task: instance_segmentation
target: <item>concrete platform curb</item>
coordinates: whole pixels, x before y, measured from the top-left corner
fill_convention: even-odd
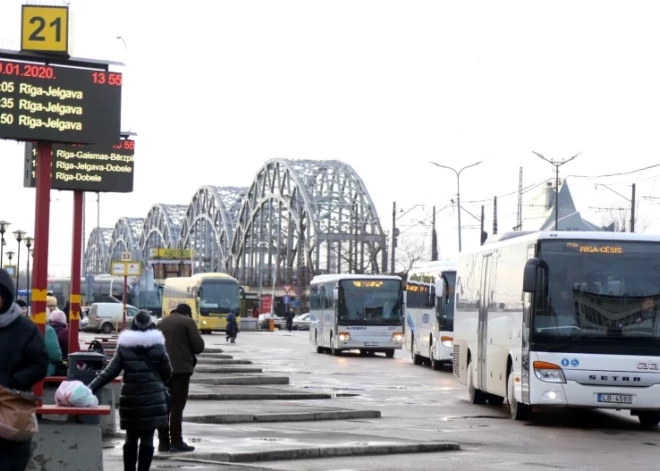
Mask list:
[[[196,368],[195,373],[214,374],[239,373],[262,373],[264,369],[258,368],[251,368],[229,367],[219,367],[207,366],[203,365]]]
[[[207,400],[211,401],[234,400],[301,400],[324,399],[330,399],[333,397],[328,394],[304,393],[258,393],[254,394],[232,393],[226,393],[222,394],[218,393],[190,393],[188,396],[188,400]]]
[[[192,378],[190,382],[194,384],[217,385],[287,385],[291,382],[288,377],[269,376],[229,376],[231,377],[211,378]]]
[[[250,365],[254,363],[249,360],[227,359],[220,359],[204,357],[198,358],[198,365],[202,366],[203,365]]]
[[[194,462],[199,461],[226,463],[241,463],[288,460],[305,459],[315,459],[348,456],[359,456],[426,453],[457,451],[461,449],[459,444],[448,442],[422,442],[408,444],[360,445],[336,446],[312,448],[303,448],[240,453],[194,453],[186,455],[186,461]],[[172,457],[167,459],[176,459]]]
[[[228,414],[185,417],[184,422],[211,424],[242,423],[267,422],[292,422],[336,420],[362,419],[371,418],[381,418],[381,412],[374,410],[347,410],[343,411],[304,412],[292,413],[275,413],[253,414]]]
[[[202,354],[198,356],[198,360],[201,359],[233,359],[233,356],[228,354],[222,353],[202,353]]]
[[[206,347],[201,355],[203,355],[209,353],[224,353],[224,350],[220,348],[214,347]]]

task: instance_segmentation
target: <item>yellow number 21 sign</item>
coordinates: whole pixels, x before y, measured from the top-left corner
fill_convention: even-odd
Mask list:
[[[21,51],[59,53],[68,53],[69,13],[68,7],[64,6],[50,6],[22,5]]]

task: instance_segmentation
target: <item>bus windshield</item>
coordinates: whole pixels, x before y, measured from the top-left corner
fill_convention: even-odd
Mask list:
[[[203,280],[199,293],[200,299],[199,304],[200,310],[200,314],[204,315],[211,313],[228,313],[231,309],[235,309],[238,314],[239,308],[239,287],[235,281],[213,280]]]
[[[548,265],[548,299],[536,299],[532,334],[534,342],[555,343],[576,340],[583,342],[604,342],[608,345],[642,345],[660,347],[660,244],[647,242],[609,241],[553,241],[541,241],[541,257]]]
[[[399,325],[402,321],[401,297],[402,285],[399,280],[352,279],[340,280],[340,291],[338,313],[340,323],[346,325],[366,324],[373,325]]]
[[[455,304],[454,302],[455,294],[456,272],[443,272],[442,275],[445,285],[445,293],[436,293],[438,300],[436,307],[436,315],[438,319],[439,327],[440,331],[452,331],[454,322],[454,310]],[[442,294],[442,298],[438,297]]]

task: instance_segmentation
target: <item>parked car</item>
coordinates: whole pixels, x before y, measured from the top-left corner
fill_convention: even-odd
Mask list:
[[[117,303],[93,303],[90,308],[87,323],[85,329],[107,334],[111,333],[122,328],[123,320],[123,304]],[[139,310],[135,307],[127,304],[127,311],[126,322],[128,326]]]
[[[295,330],[310,330],[310,313],[305,313],[294,317],[293,322],[292,328]]]

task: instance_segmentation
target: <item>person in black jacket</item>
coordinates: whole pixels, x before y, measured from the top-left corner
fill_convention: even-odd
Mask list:
[[[89,386],[94,393],[113,380],[123,371],[123,381],[119,401],[120,428],[126,431],[126,438],[123,451],[124,471],[135,471],[137,462],[137,471],[149,471],[154,452],[153,442],[155,430],[168,423],[168,402],[165,384],[170,380],[172,372],[170,361],[165,348],[165,338],[159,330],[154,329],[149,312],[141,310],[135,315],[130,329],[119,334],[115,355],[109,364]]]
[[[37,327],[31,319],[23,315],[20,307],[14,303],[15,288],[11,277],[6,270],[0,268],[0,359],[0,386],[21,391],[29,391],[46,376],[49,361],[44,340]],[[17,442],[0,439],[0,469],[23,470],[27,468],[31,455],[31,440],[24,442]]]

